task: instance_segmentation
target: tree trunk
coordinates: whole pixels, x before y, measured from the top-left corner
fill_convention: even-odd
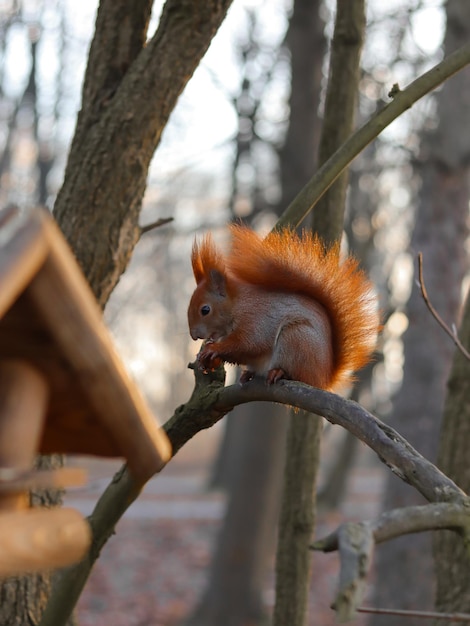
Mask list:
[[[468,493],[470,492],[470,468],[468,451],[470,439],[470,362],[458,349],[455,354],[448,386],[448,393],[445,404],[439,454],[439,467],[463,489]],[[462,538],[448,531],[436,533],[434,544],[437,580],[436,609],[441,611],[470,613],[470,565],[467,551],[462,548]],[[462,326],[460,330],[460,338],[466,349],[470,351],[470,297],[467,298]]]
[[[162,131],[179,96],[208,47],[232,0],[215,0],[209,3],[201,0],[167,0],[156,33],[146,46],[147,28],[153,1],[102,0],[99,7],[94,38],[91,46],[83,89],[82,104],[61,190],[55,204],[54,215],[67,238],[99,302],[103,307],[129,260],[140,233],[138,221],[150,160],[160,140]],[[49,575],[31,577],[3,581],[0,585],[0,623],[27,626],[38,624],[50,590]]]
[[[120,276],[126,268],[140,234],[138,222],[150,162],[170,114],[178,98],[208,47],[232,0],[215,0],[209,3],[202,0],[169,0],[164,6],[158,29],[153,37],[144,46],[152,2],[145,0],[130,3],[125,0],[102,0],[98,12],[95,36],[91,47],[83,91],[83,101],[66,169],[64,182],[55,205],[54,214],[75,254],[100,304],[104,306]]]
[[[447,191],[443,210],[459,207],[458,214],[455,218],[455,228],[459,230],[459,237],[455,239],[448,258],[441,258],[454,280],[455,270],[453,265],[464,265],[464,251],[461,247],[463,237],[467,235],[468,205],[470,193],[470,170],[468,156],[470,113],[470,76],[468,72],[462,72],[445,83],[441,96],[441,119],[445,111],[447,122],[436,139],[435,145],[439,146],[438,177],[440,183]],[[454,354],[445,402],[438,458],[438,466],[465,491],[470,494],[470,468],[468,451],[470,446],[470,366],[468,361],[457,349]],[[462,548],[461,539],[448,532],[435,534],[434,548],[437,580],[436,609],[443,611],[470,612],[470,564],[467,556]],[[449,0],[446,5],[447,25],[445,45],[448,53],[470,38],[470,5],[464,0]],[[470,299],[468,295],[460,335],[463,344],[470,350]],[[457,321],[455,315],[449,321]]]
[[[187,622],[193,626],[239,626],[265,623],[266,617],[262,593],[271,556],[275,530],[273,522],[277,517],[279,501],[279,486],[283,464],[277,461],[282,458],[287,420],[287,408],[280,405],[268,405],[264,403],[249,403],[242,412],[235,408],[233,418],[242,421],[244,448],[240,451],[237,478],[232,484],[226,514],[217,543],[207,590],[199,606]]]
[[[279,527],[279,536],[276,560],[276,599],[273,622],[274,626],[282,626],[286,624],[303,626],[307,623],[311,565],[311,555],[309,550],[315,523],[315,489],[319,462],[322,421],[320,417],[300,411],[291,414],[286,445],[286,462],[284,470],[284,481],[282,503]]]
[[[319,446],[322,423],[320,418],[297,413],[291,416],[286,451],[286,462],[276,569],[276,602],[274,616],[274,626],[303,626],[307,623],[311,556],[308,548],[315,525],[315,485],[320,456]],[[338,0],[334,35],[331,48],[330,69],[323,126],[319,152],[320,164],[347,139],[353,129],[359,74],[359,62],[365,27],[365,9],[363,1]],[[343,228],[344,206],[348,175],[344,173],[327,192],[315,208],[313,218],[313,229],[329,243],[340,240]]]
[[[365,6],[364,0],[338,0],[334,34],[332,42],[328,85],[325,102],[325,109],[318,158],[320,166],[352,135],[356,110],[360,67],[360,58],[366,27]],[[313,228],[329,246],[341,239],[343,232],[346,194],[348,183],[348,170],[346,170],[320,199],[313,211]]]
[[[238,626],[263,621],[262,598],[270,558],[274,552],[276,527],[278,516],[287,419],[286,410],[282,408],[282,419],[269,419],[268,425],[264,413],[275,409],[259,403],[255,412],[248,405],[238,407],[236,413],[230,416],[233,436],[230,442],[229,462],[223,464],[223,473],[229,484],[229,506],[217,544],[215,558],[211,568],[209,587],[190,623],[199,624],[203,616],[208,619],[207,624],[231,624]],[[285,143],[280,155],[282,194],[280,210],[286,206],[310,177],[313,170],[319,127],[317,112],[321,82],[321,71],[324,49],[323,23],[319,17],[320,0],[296,0],[287,35],[286,43],[291,53],[291,117]],[[239,521],[247,516],[246,492],[253,489],[253,477],[259,475],[264,479],[258,478],[255,483],[258,494],[249,513],[251,527]],[[233,547],[238,544],[246,548],[237,567],[233,568]],[[265,535],[261,545],[257,545],[259,534],[253,528],[271,529]],[[267,497],[272,504],[268,507],[260,506],[260,499]],[[246,450],[253,448],[259,452],[248,457]],[[272,450],[271,455],[263,452],[267,444]],[[232,424],[242,419],[245,424]],[[276,494],[276,504],[271,501]],[[236,474],[232,470],[235,461]],[[248,410],[248,419],[243,413]]]
[[[419,168],[422,184],[419,194],[415,228],[411,243],[412,253],[423,252],[424,278],[429,296],[435,308],[449,325],[457,321],[461,295],[461,284],[466,268],[465,242],[467,235],[469,189],[468,182],[468,153],[470,114],[470,77],[468,72],[462,72],[446,82],[437,96],[439,127],[435,133],[424,138]],[[415,284],[408,305],[409,327],[404,337],[405,363],[402,389],[397,396],[391,424],[429,460],[435,461],[447,378],[453,351],[453,344],[428,311]],[[378,607],[431,610],[434,584],[430,537],[422,534],[402,538],[378,547],[377,584],[374,602]],[[446,3],[448,19],[445,44],[447,54],[469,39],[470,5],[463,0]],[[411,505],[424,502],[415,492],[390,473],[385,488],[384,509]],[[448,420],[444,435],[453,438],[458,431],[457,424],[464,414],[463,409]],[[441,469],[459,483],[459,472],[452,472],[441,454]],[[447,459],[457,470],[455,452],[447,449]],[[401,617],[388,617],[387,626],[402,624]],[[418,626],[423,620],[408,618],[407,623]],[[385,624],[382,617],[371,619],[372,624]],[[455,568],[449,562],[448,569]]]

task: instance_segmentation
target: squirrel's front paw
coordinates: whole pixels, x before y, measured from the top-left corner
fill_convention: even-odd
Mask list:
[[[206,346],[199,353],[197,359],[198,366],[200,370],[205,371],[211,371],[222,365],[223,361],[218,355],[215,351]]]
[[[239,381],[241,385],[245,384],[253,379],[255,375],[255,372],[250,370],[243,370],[240,376]]]

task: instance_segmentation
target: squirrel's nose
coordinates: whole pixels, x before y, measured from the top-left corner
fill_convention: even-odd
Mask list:
[[[200,335],[197,328],[190,328],[190,335],[193,340],[202,339],[204,338],[201,336]]]

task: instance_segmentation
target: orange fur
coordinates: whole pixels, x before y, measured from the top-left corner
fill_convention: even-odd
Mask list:
[[[300,236],[288,229],[272,233],[263,240],[253,231],[243,226],[231,226],[232,249],[225,257],[218,251],[209,234],[200,244],[194,243],[191,259],[197,286],[187,312],[192,338],[200,337],[207,340],[199,359],[201,368],[211,367],[222,360],[263,369],[274,352],[279,333],[276,320],[293,324],[284,339],[280,356],[281,363],[268,366],[267,381],[275,380],[285,372],[299,380],[325,388],[331,389],[350,382],[355,371],[367,363],[374,349],[379,323],[371,284],[352,256],[340,261],[339,246],[326,250],[319,238],[309,233]],[[296,325],[305,319],[307,326],[317,330],[309,331]]]
[[[332,327],[334,370],[329,386],[333,388],[351,382],[354,372],[362,367],[369,361],[374,348],[379,325],[376,303],[371,284],[363,271],[359,269],[357,260],[350,256],[340,262],[338,245],[326,250],[320,238],[308,232],[303,232],[301,237],[289,229],[270,233],[266,238],[262,239],[252,230],[243,226],[233,225],[231,231],[233,239],[232,250],[226,262],[228,271],[241,280],[268,290],[301,293],[321,304],[326,311]]]
[[[193,271],[197,284],[208,278],[208,273],[212,268],[224,273],[225,269],[225,265],[223,257],[216,248],[210,234],[207,234],[200,244],[196,240],[193,245],[191,259]]]

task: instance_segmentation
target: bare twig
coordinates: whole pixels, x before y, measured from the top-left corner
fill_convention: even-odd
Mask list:
[[[157,220],[146,225],[140,227],[140,235],[142,235],[154,229],[171,222],[175,218],[171,217],[168,217],[170,218],[161,218]]]
[[[392,609],[387,609],[371,607],[359,607],[356,611],[363,613],[383,615],[393,615],[407,617],[413,617],[425,619],[436,619],[457,622],[470,622],[470,614],[458,613],[444,613],[429,611],[408,610]]]
[[[429,311],[444,331],[450,336],[454,343],[467,360],[470,360],[470,353],[465,348],[458,337],[454,326],[452,331],[442,319],[430,301],[424,282],[423,273],[423,261],[422,254],[421,251],[418,255],[418,285],[420,288],[423,299]]]

